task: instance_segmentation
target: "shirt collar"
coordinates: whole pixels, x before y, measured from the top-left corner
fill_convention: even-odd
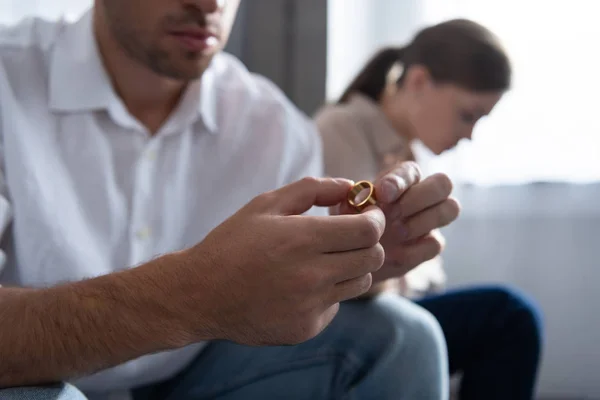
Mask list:
[[[380,154],[385,154],[407,146],[406,140],[400,136],[396,130],[392,126],[379,105],[369,98],[359,93],[352,95],[347,104],[348,109],[354,114],[359,117],[365,128],[366,133],[371,137],[376,151]]]
[[[90,10],[83,15],[77,22],[67,25],[58,40],[52,54],[50,62],[50,73],[49,92],[50,108],[55,111],[66,112],[88,111],[108,108],[117,97],[113,90],[112,85],[102,63],[92,29],[92,11]]]
[[[51,110],[59,112],[79,112],[103,110],[109,110],[117,105],[123,106],[121,100],[114,90],[110,79],[102,61],[93,30],[93,9],[89,9],[77,22],[68,25],[58,40],[51,56],[49,76],[49,105]],[[217,134],[217,101],[216,96],[217,72],[213,66],[214,60],[199,80],[191,83],[183,96],[176,113],[186,115],[186,121],[193,124],[199,117],[208,131]]]
[[[217,106],[218,104],[218,66],[220,59],[220,54],[217,54],[212,60],[210,65],[203,74],[199,81],[195,82],[193,87],[195,91],[190,93],[194,94],[193,98],[203,123],[206,129],[213,134],[218,132]]]

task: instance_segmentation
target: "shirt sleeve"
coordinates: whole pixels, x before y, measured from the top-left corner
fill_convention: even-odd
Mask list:
[[[364,180],[373,180],[378,173],[379,164],[366,136],[362,131],[358,123],[351,113],[339,106],[328,106],[315,115],[315,121],[322,139],[325,175],[330,176],[347,178],[355,181]]]

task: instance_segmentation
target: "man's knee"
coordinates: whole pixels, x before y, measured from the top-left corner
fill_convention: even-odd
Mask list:
[[[446,345],[443,332],[438,322],[434,316],[424,309],[411,301],[396,295],[386,294],[375,300],[378,307],[372,318],[378,318],[376,333],[386,342],[394,345],[405,353],[411,353],[423,360],[443,362],[447,357]]]
[[[38,387],[20,387],[16,388],[0,389],[0,399],[5,400],[85,400],[86,398],[80,391],[73,386],[68,384],[55,384],[57,385]]]
[[[448,360],[446,342],[441,328],[435,317],[424,309],[406,298],[391,293],[382,295],[373,301],[370,324],[373,328],[369,334],[371,338],[372,346],[378,346],[379,354],[377,363],[382,371],[386,371],[388,386],[387,397],[383,395],[379,398],[433,398],[439,399],[447,398],[448,382]],[[390,382],[401,382],[400,386]],[[402,391],[400,397],[398,390]]]

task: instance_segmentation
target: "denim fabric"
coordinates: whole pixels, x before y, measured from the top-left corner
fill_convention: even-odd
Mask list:
[[[213,342],[189,368],[173,379],[162,384],[145,387],[135,391],[135,400],[193,400],[210,399],[221,400],[264,399],[309,400],[358,399],[399,400],[446,400],[448,395],[448,371],[446,347],[439,325],[429,313],[407,300],[395,295],[383,295],[373,300],[345,302],[341,305],[339,313],[329,327],[317,337],[305,343],[294,346],[250,347],[227,342]]]
[[[443,330],[448,347],[450,373],[460,372],[462,376],[460,391],[460,400],[484,399],[489,400],[530,400],[534,398],[542,344],[542,323],[539,309],[531,300],[513,288],[502,286],[484,286],[467,289],[451,291],[442,295],[425,298],[416,302],[436,316]]]
[[[73,386],[66,384],[53,385],[55,386],[39,387],[0,389],[0,399],[3,400],[86,400],[85,396]]]

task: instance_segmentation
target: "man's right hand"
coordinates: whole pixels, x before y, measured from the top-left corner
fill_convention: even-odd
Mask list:
[[[318,335],[335,316],[341,301],[357,297],[369,290],[372,282],[371,273],[379,269],[384,262],[385,254],[379,242],[385,228],[385,218],[380,209],[373,207],[359,214],[334,216],[315,216],[301,215],[314,206],[330,207],[345,201],[352,184],[348,180],[307,178],[274,191],[260,195],[210,233],[199,245],[178,254],[186,259],[181,265],[184,270],[179,272],[183,288],[182,295],[187,296],[189,329],[204,334],[209,330],[212,336],[251,345],[297,344]],[[193,313],[195,307],[203,312]]]
[[[344,201],[352,183],[343,180],[323,179],[305,179],[276,191],[260,195],[214,230],[199,244],[183,251],[156,258],[141,266],[87,280],[38,289],[0,288],[0,318],[9,329],[0,330],[0,387],[35,385],[85,376],[147,354],[173,349],[204,340],[223,339],[251,345],[295,344],[312,338],[324,329],[336,314],[339,302],[365,293],[371,287],[371,273],[379,269],[384,262],[384,251],[378,243],[385,229],[384,214],[377,208],[368,209],[361,214],[319,217],[301,215],[314,205],[328,207]]]

